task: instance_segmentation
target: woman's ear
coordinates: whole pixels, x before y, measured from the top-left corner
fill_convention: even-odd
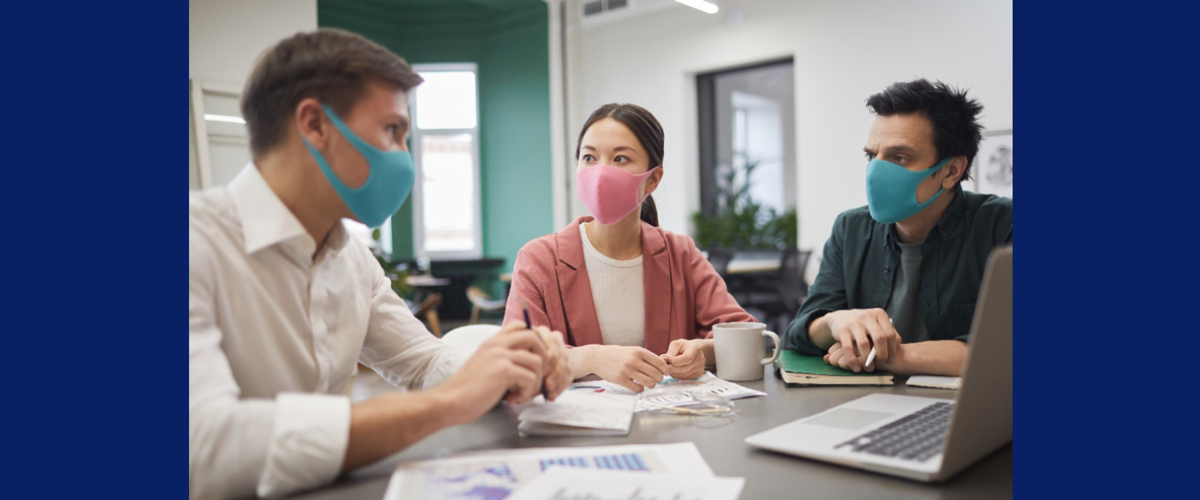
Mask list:
[[[313,98],[306,98],[297,105],[295,116],[295,124],[301,136],[314,148],[320,150],[325,149],[329,138],[329,125],[324,118],[324,112],[319,101]]]
[[[943,168],[945,171],[945,176],[942,182],[942,187],[946,189],[953,188],[959,181],[962,178],[968,164],[966,156],[957,156],[950,159]]]
[[[664,168],[659,168],[648,177],[648,183],[646,189],[645,194],[651,194],[657,187],[661,180],[663,176]]]

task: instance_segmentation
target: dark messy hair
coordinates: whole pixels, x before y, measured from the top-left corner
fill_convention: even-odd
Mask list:
[[[635,104],[619,103],[610,103],[602,106],[592,113],[582,127],[577,143],[575,158],[579,159],[582,140],[588,129],[596,122],[606,118],[611,118],[625,125],[637,138],[649,156],[649,169],[662,165],[664,150],[664,132],[662,127],[655,117],[647,110]],[[655,227],[659,227],[656,205],[651,195],[646,197],[641,206],[641,219]]]
[[[869,97],[865,103],[876,115],[889,116],[900,114],[921,113],[928,117],[932,124],[935,146],[939,161],[947,157],[966,156],[968,163],[959,182],[970,179],[970,168],[979,148],[982,126],[976,121],[983,108],[977,100],[967,98],[966,90],[955,89],[939,81],[932,83],[923,78],[914,81],[894,83],[883,91]]]
[[[281,142],[288,123],[300,102],[307,98],[315,98],[328,105],[338,114],[345,117],[364,93],[370,81],[381,81],[407,92],[424,81],[405,60],[377,44],[359,35],[336,29],[322,29],[312,32],[298,33],[281,41],[261,55],[245,87],[241,102],[241,109],[250,137],[251,152],[255,158],[259,158]]]

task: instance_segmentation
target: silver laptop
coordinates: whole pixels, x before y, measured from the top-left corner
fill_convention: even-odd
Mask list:
[[[890,394],[872,394],[822,412],[745,438],[747,444],[764,449],[927,482],[942,482],[1012,440],[1012,246],[994,250],[988,260],[971,329],[971,338],[960,387],[954,400]]]

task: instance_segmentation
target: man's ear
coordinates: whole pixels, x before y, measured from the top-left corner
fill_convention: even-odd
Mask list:
[[[326,148],[329,139],[331,123],[325,121],[324,112],[319,101],[313,98],[306,98],[297,105],[295,113],[295,125],[300,134],[314,149],[321,150]]]
[[[664,174],[664,168],[660,168],[649,176],[649,181],[646,190],[646,194],[650,194],[656,189],[662,178]]]
[[[945,176],[941,184],[943,188],[948,189],[953,188],[959,181],[962,177],[968,165],[968,161],[966,156],[957,156],[950,159],[943,168],[945,172]]]

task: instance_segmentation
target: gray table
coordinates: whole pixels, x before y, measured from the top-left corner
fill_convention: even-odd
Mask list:
[[[515,419],[505,407],[497,408],[476,422],[443,430],[390,458],[341,478],[326,487],[308,492],[300,497],[308,499],[381,499],[393,469],[401,461],[434,458],[447,453],[508,448],[694,442],[713,471],[720,476],[744,476],[747,480],[741,498],[778,500],[798,498],[834,499],[855,498],[932,499],[970,498],[974,500],[1012,497],[1012,445],[1005,446],[944,484],[930,485],[754,449],[742,442],[747,436],[827,409],[874,392],[882,392],[951,399],[955,391],[906,387],[903,383],[892,387],[825,387],[787,388],[768,370],[764,380],[740,384],[766,392],[767,396],[735,401],[740,413],[731,419],[680,416],[636,415],[629,436],[552,438],[519,437]]]

